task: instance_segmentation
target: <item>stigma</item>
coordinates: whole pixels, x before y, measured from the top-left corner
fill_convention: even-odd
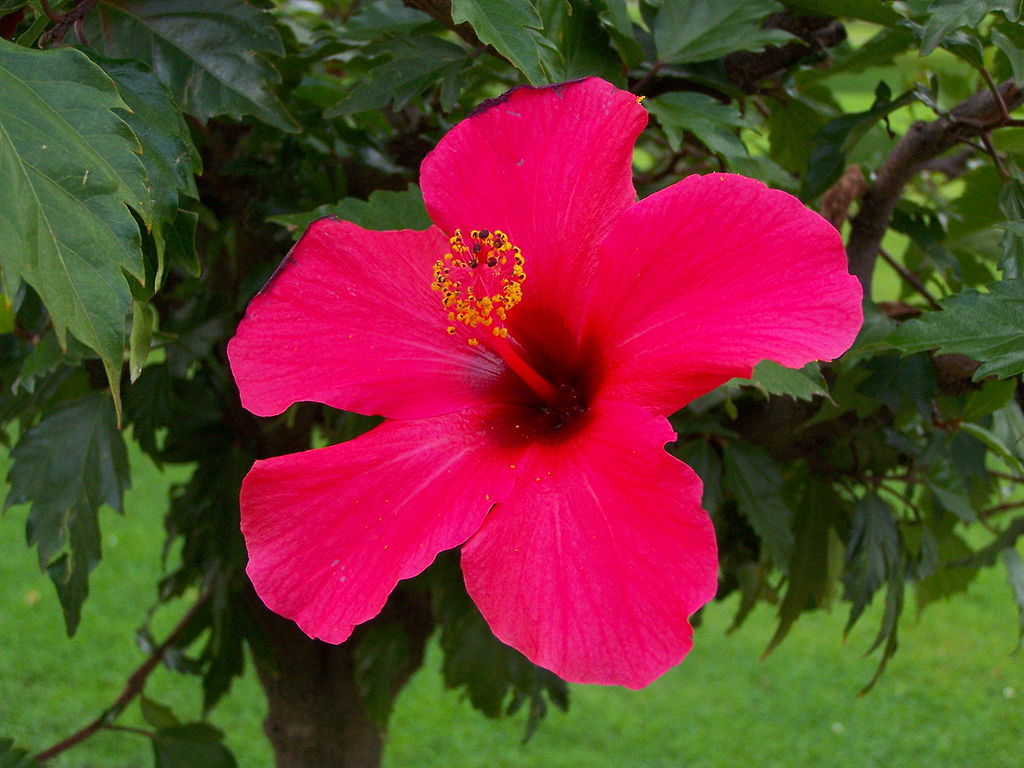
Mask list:
[[[522,284],[525,279],[524,259],[519,248],[511,243],[507,235],[500,230],[471,230],[467,238],[459,228],[450,239],[450,251],[435,263],[432,289],[441,293],[442,304],[447,313],[447,333],[455,335],[459,323],[481,335],[487,334],[497,339],[504,339],[509,333],[504,324],[509,311],[523,299]],[[481,344],[478,334],[467,338],[471,347]]]

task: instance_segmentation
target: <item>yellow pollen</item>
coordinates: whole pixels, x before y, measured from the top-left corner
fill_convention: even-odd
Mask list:
[[[508,312],[522,300],[522,284],[525,279],[524,259],[519,248],[510,242],[507,235],[500,230],[471,230],[467,239],[458,228],[450,239],[450,251],[435,263],[432,289],[441,293],[442,304],[447,311],[447,321],[461,323],[471,329],[481,326],[489,329],[494,338],[503,339],[509,335],[504,325]],[[472,337],[467,340],[472,347],[480,344],[479,338]],[[456,325],[448,325],[446,331],[453,336],[456,332]]]

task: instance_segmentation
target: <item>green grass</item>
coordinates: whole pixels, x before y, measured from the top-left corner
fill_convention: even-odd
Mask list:
[[[774,625],[770,610],[758,610],[739,633],[725,634],[735,604],[731,601],[709,607],[690,659],[644,691],[574,686],[570,713],[553,712],[530,743],[521,745],[522,719],[488,721],[439,683],[437,647],[398,701],[385,761],[387,768],[495,768],[658,767],[721,768],[740,766],[800,768],[807,766],[938,768],[1019,768],[1024,762],[1024,654],[1011,655],[1017,618],[1001,573],[996,569],[981,576],[967,596],[934,606],[915,622],[912,605],[902,633],[902,647],[873,693],[859,699],[855,693],[871,677],[875,658],[863,658],[879,614],[870,613],[845,644],[841,641],[843,611],[805,616],[774,655],[761,662],[760,655]],[[103,513],[106,558],[96,572],[78,636],[65,638],[56,597],[23,541],[24,508],[15,508],[0,520],[0,734],[39,751],[86,723],[117,695],[130,672],[143,658],[132,637],[153,597],[159,566],[165,481],[144,459],[134,456],[136,485],[127,498],[127,517]],[[265,706],[252,675],[239,682],[211,719],[223,731],[242,768],[269,766],[272,762],[260,728]],[[59,768],[134,768],[152,764],[147,739],[125,733],[101,733],[50,764]],[[162,669],[153,675],[147,693],[188,719],[200,716],[199,685]],[[121,722],[140,726],[137,706],[133,706]],[[175,618],[168,614],[157,625],[166,627]]]

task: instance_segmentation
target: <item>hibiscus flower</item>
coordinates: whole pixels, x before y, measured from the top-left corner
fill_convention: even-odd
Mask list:
[[[850,276],[837,230],[790,195],[731,174],[692,175],[638,202],[630,179],[633,147],[647,114],[635,96],[593,78],[544,88],[520,87],[484,104],[449,132],[423,162],[420,180],[426,207],[435,225],[425,231],[370,231],[334,218],[314,222],[249,308],[227,350],[245,408],[261,416],[276,415],[300,400],[387,418],[380,426],[349,442],[256,462],[242,486],[241,509],[252,583],[268,608],[292,619],[309,635],[336,644],[380,611],[397,582],[422,572],[440,551],[459,546],[466,588],[497,637],[567,680],[642,687],[683,659],[693,643],[689,617],[716,594],[717,568],[715,533],[701,502],[701,482],[692,470],[663,449],[675,436],[666,417],[732,377],[747,377],[762,358],[793,367],[844,353],[861,325],[860,285]]]

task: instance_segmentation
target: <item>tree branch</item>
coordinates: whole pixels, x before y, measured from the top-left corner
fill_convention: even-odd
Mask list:
[[[194,603],[165,639],[130,676],[117,699],[93,721],[61,741],[36,755],[34,759],[37,763],[43,763],[87,739],[101,729],[109,728],[111,720],[121,713],[125,708],[143,689],[147,678],[158,665],[169,647],[174,643],[194,617],[200,608],[204,606],[209,595],[208,591],[200,595]]]
[[[931,122],[920,121],[914,124],[897,144],[876,174],[874,182],[864,194],[858,214],[854,217],[847,247],[851,271],[861,282],[866,296],[870,296],[871,281],[881,242],[904,187],[928,162],[941,155],[960,142],[984,134],[990,130],[1007,124],[1007,113],[1024,103],[1024,92],[1008,80],[997,87],[1001,102],[990,89],[976,93],[952,110],[950,114]]]

